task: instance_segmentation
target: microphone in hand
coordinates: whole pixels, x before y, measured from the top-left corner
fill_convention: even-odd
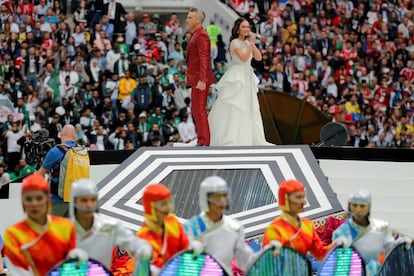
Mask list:
[[[255,39],[259,39],[260,40],[261,39],[261,35],[256,33],[250,32],[249,35],[249,37],[253,37],[254,35]]]

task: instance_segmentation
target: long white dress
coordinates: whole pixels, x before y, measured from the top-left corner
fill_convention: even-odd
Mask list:
[[[216,86],[218,93],[218,97],[211,110],[208,116],[211,136],[210,141],[210,146],[241,146],[264,145],[269,145],[265,138],[263,124],[258,100],[257,96],[259,80],[254,73],[251,64],[252,54],[246,62],[241,61],[234,51],[237,47],[245,51],[249,48],[249,41],[243,41],[235,38],[230,45],[230,51],[233,63],[231,67],[224,74]]]

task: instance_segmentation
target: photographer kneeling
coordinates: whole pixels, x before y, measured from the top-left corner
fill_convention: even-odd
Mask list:
[[[76,133],[73,125],[68,124],[63,127],[61,134],[61,144],[55,146],[49,150],[42,164],[37,173],[44,176],[46,173],[51,172],[50,183],[52,198],[52,214],[65,217],[69,217],[68,208],[70,197],[70,185],[75,181],[81,178],[89,178],[89,168],[90,170],[89,158],[86,147],[78,146],[75,142]]]

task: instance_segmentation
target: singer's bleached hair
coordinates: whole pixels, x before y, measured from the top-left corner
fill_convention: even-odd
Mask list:
[[[190,8],[189,12],[193,12],[196,13],[197,16],[201,23],[204,23],[205,17],[205,12],[198,9],[199,8],[193,7],[191,8]]]

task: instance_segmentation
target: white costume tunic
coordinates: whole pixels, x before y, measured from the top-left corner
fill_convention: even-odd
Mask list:
[[[396,245],[400,243],[392,237],[392,232],[387,222],[380,220],[369,218],[369,224],[366,228],[355,223],[351,218],[336,229],[333,234],[332,238],[333,242],[341,236],[353,242],[349,242],[353,247],[359,251],[366,265],[368,275],[376,275],[380,265],[378,261],[380,256],[382,253],[386,254]]]
[[[113,248],[118,245],[122,249],[135,253],[139,247],[146,243],[145,241],[134,236],[133,232],[123,226],[120,221],[105,217],[100,214],[95,213],[94,216],[93,227],[86,232],[79,223],[74,219],[77,236],[77,247],[83,249],[88,253],[89,257],[102,263],[108,270],[111,266]]]
[[[186,232],[190,240],[198,240],[204,244],[206,252],[215,258],[223,267],[229,275],[233,275],[231,265],[234,256],[237,260],[237,264],[242,270],[246,270],[256,259],[256,255],[253,251],[244,241],[244,233],[242,225],[238,222],[229,217],[224,215],[221,221],[215,223],[210,220],[204,212],[190,219],[184,226]]]

